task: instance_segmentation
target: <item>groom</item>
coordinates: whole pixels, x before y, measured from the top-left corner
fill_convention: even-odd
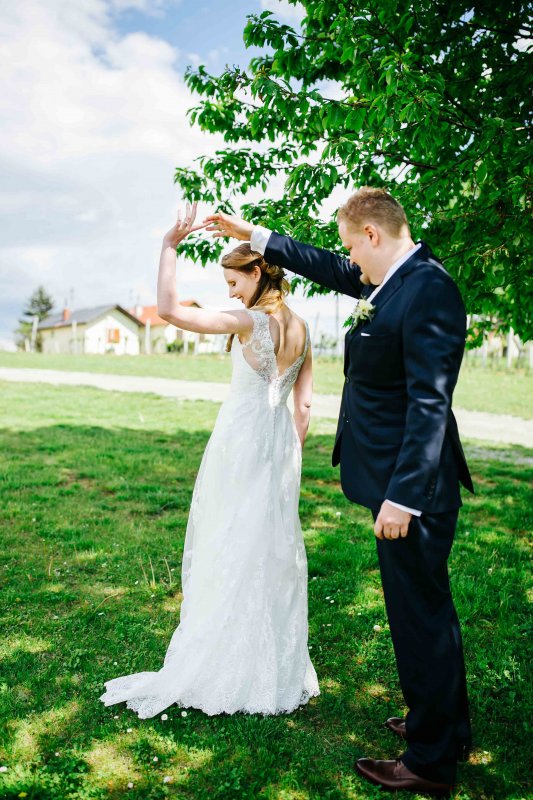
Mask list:
[[[365,187],[353,194],[337,213],[340,240],[349,254],[349,259],[302,243],[222,213],[207,217],[216,236],[228,236],[251,241],[251,249],[264,255],[266,260],[340,293],[365,300],[354,309],[353,324],[346,336],[344,362],[345,381],[332,462],[340,465],[342,487],[347,498],[372,510],[384,594],[401,686],[408,710],[406,718],[391,718],[385,725],[406,742],[406,750],[399,760],[359,759],[357,769],[369,781],[390,789],[446,793],[455,782],[457,760],[464,758],[472,745],[460,627],[450,591],[447,566],[461,500],[459,483],[474,491],[450,405],[465,346],[465,311],[457,286],[425,244],[413,242],[403,207],[386,191]]]

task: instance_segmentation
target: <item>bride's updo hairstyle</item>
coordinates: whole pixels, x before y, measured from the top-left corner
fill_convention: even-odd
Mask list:
[[[260,253],[251,250],[249,243],[243,243],[222,257],[221,263],[222,267],[244,272],[251,273],[257,265],[262,273],[257,289],[250,302],[250,310],[259,309],[266,313],[273,313],[283,305],[284,299],[290,290],[290,286],[285,277],[285,272],[281,267],[268,263]],[[226,351],[230,351],[235,333],[228,337]]]

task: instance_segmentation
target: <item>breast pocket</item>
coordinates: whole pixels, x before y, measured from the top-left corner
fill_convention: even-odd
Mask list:
[[[403,364],[401,338],[390,333],[375,333],[363,331],[351,341],[349,372],[364,383],[369,383],[376,386],[387,386],[393,384],[404,375]]]
[[[360,337],[366,341],[379,342],[395,341],[396,337],[389,333],[385,333],[377,334],[364,331],[361,331]]]

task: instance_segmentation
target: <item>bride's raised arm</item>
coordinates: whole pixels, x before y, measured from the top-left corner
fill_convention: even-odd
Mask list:
[[[207,223],[194,226],[197,205],[195,201],[191,206],[187,202],[184,220],[179,210],[176,224],[164,235],[159,265],[157,292],[158,313],[160,317],[179,328],[200,333],[247,334],[251,331],[252,323],[249,314],[243,311],[212,311],[184,306],[179,302],[176,281],[176,249],[182,240],[192,232],[206,227]]]

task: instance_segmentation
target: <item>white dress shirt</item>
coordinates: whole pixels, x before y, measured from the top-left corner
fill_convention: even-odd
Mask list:
[[[251,234],[250,245],[252,251],[257,252],[264,255],[272,231],[262,226],[255,226]],[[382,282],[375,288],[371,295],[367,298],[367,303],[373,300],[384,285],[401,266],[422,246],[420,242],[416,246],[403,255],[393,263],[385,275]],[[388,502],[393,506],[414,516],[421,516],[422,512],[389,500]]]

